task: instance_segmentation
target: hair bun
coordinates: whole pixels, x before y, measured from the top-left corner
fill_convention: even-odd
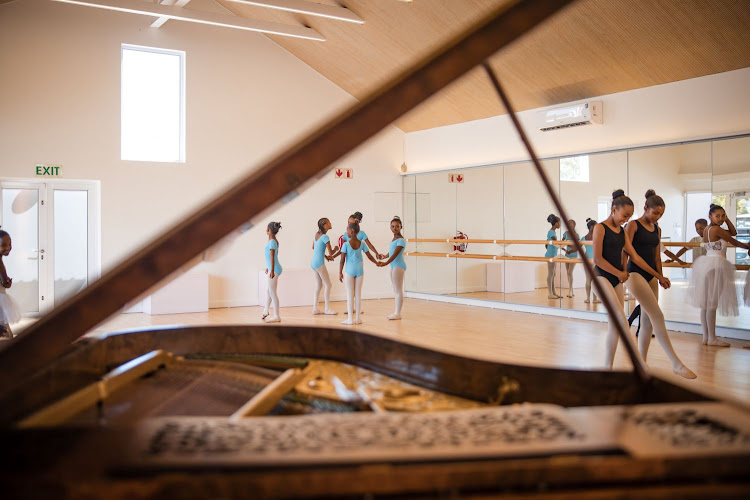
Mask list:
[[[645,198],[647,199],[652,196],[655,196],[656,194],[655,190],[651,189],[649,189],[645,194]]]
[[[587,218],[586,221],[587,223],[592,221],[592,219],[591,218]]]
[[[399,216],[398,215],[394,215],[393,218],[393,220],[399,220],[399,221],[401,220]]]
[[[546,220],[547,220],[548,223],[553,224],[557,219],[557,217],[553,214],[549,214]]]
[[[620,189],[616,190],[612,193],[612,198],[613,200],[621,196],[624,196],[625,194],[624,190]]]

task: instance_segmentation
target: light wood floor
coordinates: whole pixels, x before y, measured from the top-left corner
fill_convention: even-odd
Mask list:
[[[482,359],[522,364],[584,369],[602,368],[606,327],[603,323],[418,300],[406,299],[402,321],[388,321],[385,316],[392,312],[393,300],[369,300],[363,302],[363,324],[355,327],[346,327],[437,350]],[[731,348],[702,347],[698,335],[672,332],[671,337],[674,348],[685,364],[698,374],[698,379],[690,382],[712,388],[720,387],[742,399],[750,401],[750,350],[742,348],[743,341],[730,340]],[[260,307],[241,308],[213,309],[206,313],[153,316],[142,314],[120,314],[97,328],[95,333],[154,325],[241,324],[260,324]],[[312,316],[308,307],[282,307],[282,325],[340,326],[343,316]],[[653,338],[647,362],[653,368],[671,373],[670,365],[659,344]],[[630,365],[621,346],[616,356],[615,369],[630,370]],[[333,303],[334,310],[345,310],[345,303]]]

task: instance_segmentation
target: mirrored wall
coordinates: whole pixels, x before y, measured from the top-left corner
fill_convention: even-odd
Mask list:
[[[588,285],[582,264],[575,262],[579,257],[570,246],[545,244],[553,235],[558,242],[568,238],[563,224],[558,227],[547,221],[550,215],[558,215],[531,162],[518,162],[506,164],[404,176],[404,204],[407,238],[413,240],[407,243],[409,272],[406,279],[406,291],[526,305],[561,308],[604,313],[604,309]],[[698,310],[687,305],[687,284],[691,270],[679,263],[692,263],[694,250],[681,245],[697,236],[695,220],[707,217],[710,202],[721,204],[738,229],[738,239],[747,242],[750,238],[750,137],[743,136],[566,157],[543,159],[543,166],[573,221],[578,236],[585,239],[588,232],[587,219],[598,221],[606,219],[610,212],[611,192],[621,187],[634,200],[635,209],[634,219],[642,215],[647,189],[653,189],[666,201],[666,210],[660,222],[664,248],[680,258],[678,263],[662,253],[665,273],[673,283],[670,289],[661,291],[659,301],[667,320],[699,323]],[[719,317],[717,325],[750,329],[750,308],[742,308],[739,317]],[[746,250],[730,248],[728,259],[741,267],[750,264]],[[637,304],[627,296],[626,312],[630,312]],[[744,282],[747,271],[737,272],[738,284]]]

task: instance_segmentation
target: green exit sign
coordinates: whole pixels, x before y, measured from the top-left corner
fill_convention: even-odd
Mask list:
[[[62,166],[60,165],[35,165],[35,172],[36,176],[40,176],[57,177],[61,176]]]

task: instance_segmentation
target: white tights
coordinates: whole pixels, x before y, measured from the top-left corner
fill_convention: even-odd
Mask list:
[[[728,343],[717,339],[716,334],[716,320],[717,310],[716,308],[708,309],[701,308],[700,316],[703,339],[702,340],[703,345],[708,345],[725,347],[731,345]]]
[[[345,324],[358,324],[362,322],[359,320],[361,301],[361,293],[364,275],[354,277],[344,273],[344,282],[346,286],[347,296],[347,307],[348,319],[342,323]],[[352,320],[353,308],[353,303],[355,307],[355,316],[354,321]]]
[[[553,262],[548,262],[547,266],[548,266],[547,286],[548,288],[548,297],[551,298],[557,296],[554,283],[556,272],[557,263]]]
[[[403,288],[405,271],[402,267],[391,267],[391,279],[395,297],[395,310],[393,315],[387,317],[390,319],[400,319],[400,317],[404,299],[404,286]]]
[[[585,285],[586,295],[586,303],[590,302],[592,290],[592,277],[587,271],[586,276],[586,281]],[[597,298],[596,293],[594,291],[594,299],[596,302]]]
[[[577,263],[566,263],[565,266],[566,264],[567,277],[569,285],[569,290],[568,297],[573,297],[574,295],[573,282],[573,274],[576,264]]]
[[[619,340],[619,336],[617,332],[616,322],[620,323],[626,333],[629,329],[628,323],[624,311],[624,290],[621,282],[615,288],[605,277],[597,276],[594,278],[599,282],[605,293],[612,301],[617,309],[616,318],[610,317],[608,323],[609,326],[605,346],[605,366],[611,369],[613,365],[615,354]],[[633,346],[637,356],[640,360],[640,355],[634,345]],[[631,337],[627,335],[627,341],[633,343]]]
[[[279,302],[277,290],[279,275],[275,275],[272,279],[269,274],[267,278],[267,289],[268,291],[264,308],[263,315],[266,316],[270,313],[269,309],[272,303],[273,304],[274,314],[274,318],[280,318],[279,306]]]
[[[658,280],[654,279],[648,282],[640,273],[630,273],[629,278],[626,285],[630,293],[641,304],[641,331],[638,338],[638,345],[640,353],[645,362],[651,339],[652,330],[671,363],[673,370],[677,370],[684,366],[674,350],[668,335],[663,313],[660,308],[658,302],[659,289]]]
[[[330,303],[331,283],[327,269],[325,265],[322,265],[313,271],[315,278],[316,285],[315,286],[313,310],[317,312],[317,306],[319,302],[321,289],[324,288],[325,311],[330,311]]]

